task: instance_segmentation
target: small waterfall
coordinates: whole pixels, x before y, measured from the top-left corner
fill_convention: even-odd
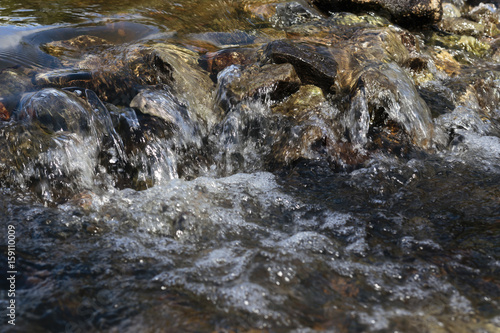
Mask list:
[[[354,84],[352,90],[351,103],[344,120],[346,130],[352,143],[364,146],[368,142],[369,130],[374,126],[385,126],[389,120],[395,123],[404,130],[414,144],[422,148],[429,148],[434,141],[443,144],[443,137],[435,130],[429,108],[419,95],[413,83],[404,71],[396,63],[371,65],[371,67],[365,68]]]

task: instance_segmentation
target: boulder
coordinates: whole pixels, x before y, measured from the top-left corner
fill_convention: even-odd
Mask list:
[[[316,5],[320,9],[324,11],[331,12],[348,11],[348,12],[371,11],[385,11],[389,13],[393,20],[399,24],[406,26],[421,26],[425,24],[437,23],[442,17],[442,7],[441,0],[311,0],[312,4]]]
[[[270,43],[265,47],[264,55],[271,61],[278,64],[285,63],[291,64],[304,84],[312,84],[320,87],[328,91],[334,83],[337,72],[337,63],[326,49],[309,45],[299,44],[284,40],[278,40]]]

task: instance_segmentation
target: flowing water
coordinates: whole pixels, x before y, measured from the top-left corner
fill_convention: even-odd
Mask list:
[[[277,6],[271,1],[148,0],[137,6],[137,1],[12,1],[0,2],[0,105],[8,110],[10,120],[0,120],[0,214],[2,254],[7,254],[8,226],[16,227],[15,327],[7,322],[9,280],[1,278],[1,332],[500,332],[500,71],[494,38],[463,39],[450,46],[446,34],[430,29],[408,32],[375,15],[335,14],[328,19],[313,11],[290,17],[279,13],[292,7]],[[237,86],[250,72],[254,83],[260,79],[259,69],[244,67],[261,61],[267,43],[284,38],[300,41],[297,47],[313,47],[325,56],[333,55],[338,64],[335,88],[303,85],[297,94],[277,98],[276,84],[252,91],[251,83],[244,83],[241,97]],[[203,63],[222,50],[253,54],[218,71]],[[81,36],[92,36],[95,43],[83,51],[63,42]],[[392,37],[399,34],[417,39],[410,51]],[[2,277],[8,272],[7,256],[2,255]],[[477,45],[490,45],[485,52],[476,50]],[[499,9],[488,8],[500,18]],[[301,113],[303,105],[313,108]]]

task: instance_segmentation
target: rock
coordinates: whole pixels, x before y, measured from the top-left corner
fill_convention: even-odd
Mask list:
[[[441,0],[311,0],[312,3],[322,10],[328,12],[338,12],[345,11],[349,12],[366,11],[387,11],[396,23],[406,26],[421,26],[426,24],[435,23],[441,19],[442,11]]]
[[[187,39],[188,38],[195,41],[203,41],[219,48],[227,48],[247,45],[254,44],[257,38],[245,32],[241,31],[235,31],[233,32],[211,32],[192,34],[187,35]]]
[[[113,45],[108,41],[99,37],[87,35],[82,35],[68,40],[56,41],[44,44],[41,47],[41,49],[52,56],[59,57],[63,55],[70,56],[80,55],[80,54],[89,50],[89,48],[93,48],[99,46],[106,46]]]
[[[180,101],[168,90],[144,90],[134,97],[130,105],[133,108],[138,108],[142,113],[157,117],[163,120],[175,128],[175,133],[184,143],[194,141],[200,141],[201,138],[199,130],[197,115],[194,113],[191,115],[186,105]]]
[[[433,139],[441,139],[434,136],[434,129],[429,108],[419,95],[412,81],[402,69],[394,63],[368,66],[360,72],[358,79],[354,82],[351,92],[351,102],[346,117],[346,129],[349,133],[350,143],[363,145],[367,144],[370,132],[376,127],[378,132],[389,132],[394,137],[400,137],[397,141],[401,141],[404,134],[398,133],[402,130],[413,143],[419,147],[424,148],[430,147]]]
[[[443,19],[450,18],[456,18],[461,17],[461,13],[459,8],[453,4],[451,3],[446,2],[442,4],[443,10]]]
[[[273,62],[278,64],[285,63],[290,63],[295,69],[301,80],[305,84],[311,84],[316,85],[328,91],[334,83],[337,72],[337,63],[327,51],[318,47],[307,45],[296,44],[292,42],[283,40],[270,42],[265,48],[264,55]]]
[[[306,86],[301,86],[299,90],[288,98],[287,100],[280,104],[275,106],[272,108],[273,112],[278,112],[287,116],[290,116],[295,118],[299,118],[310,112],[313,112],[321,107],[326,101],[322,90],[318,87],[311,85],[304,85]]]
[[[169,84],[176,96],[183,100],[186,104],[191,113],[195,113],[202,124],[202,128],[208,130],[218,122],[222,115],[222,112],[215,103],[214,99],[215,89],[215,84],[211,79],[209,73],[202,69],[199,64],[199,58],[198,54],[181,47],[160,43],[152,46],[153,54],[159,58],[163,63],[168,64],[171,79]]]
[[[10,118],[10,114],[8,110],[6,108],[2,102],[0,102],[0,120],[4,121],[8,121]]]
[[[253,66],[246,69],[242,72],[240,77],[230,81],[227,87],[229,98],[240,101],[246,98],[260,97],[269,95],[272,100],[278,100],[283,98],[298,90],[301,82],[295,71],[293,66],[289,64],[268,64],[261,67]]]
[[[466,19],[464,18],[459,17],[455,18],[444,18],[438,23],[438,27],[442,30],[454,34],[463,35],[478,36],[482,35],[485,31],[485,27],[481,24]]]
[[[314,20],[321,19],[322,15],[318,12],[312,9],[313,8],[308,8],[297,2],[288,2],[286,3],[281,3],[276,6],[276,12],[271,21],[278,27],[282,28],[289,27],[293,25],[302,24],[309,21]]]
[[[89,104],[82,99],[71,93],[56,89],[48,88],[24,96],[21,101],[19,109],[13,115],[14,119],[37,124],[49,133],[53,133],[63,131],[79,134],[82,136],[90,135],[94,125],[92,122],[93,115]]]
[[[232,65],[248,65],[257,61],[257,52],[255,49],[245,48],[228,48],[230,49],[225,49],[215,52],[210,52],[205,54],[200,61],[205,67],[208,72],[213,75],[216,75],[223,70],[228,67]]]
[[[16,108],[22,94],[32,89],[33,87],[30,77],[24,73],[15,69],[7,69],[0,72],[0,100],[6,109],[11,112]]]
[[[443,36],[438,34],[434,34],[429,40],[429,44],[432,45],[442,46],[449,49],[462,50],[466,51],[476,56],[480,57],[484,57],[490,51],[491,47],[490,45],[483,42],[474,37],[470,36],[450,35]]]

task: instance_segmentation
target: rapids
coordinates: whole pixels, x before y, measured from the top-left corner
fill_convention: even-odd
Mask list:
[[[7,228],[15,226],[16,326],[7,323],[6,310],[2,310],[1,332],[500,332],[500,140],[500,8],[459,1],[445,5],[445,18],[438,25],[407,30],[374,13],[322,13],[302,1],[143,1],[55,1],[51,3],[9,0],[0,7],[0,201],[1,251],[7,255]],[[454,7],[465,20],[473,20],[483,28],[465,32],[449,28]],[[3,255],[0,308],[8,308],[7,256]]]

